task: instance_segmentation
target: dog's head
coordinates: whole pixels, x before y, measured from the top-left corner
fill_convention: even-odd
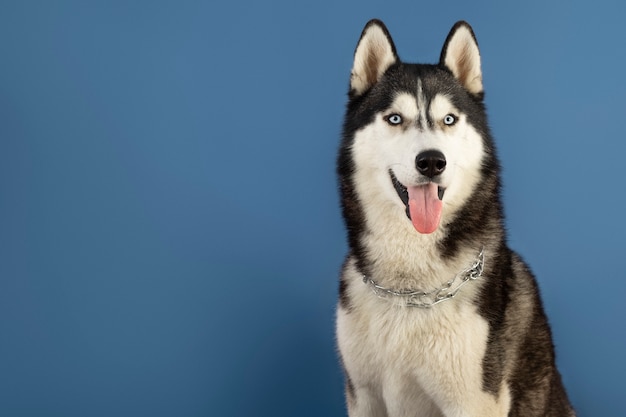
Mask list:
[[[491,150],[483,102],[483,85],[479,50],[472,28],[465,21],[455,24],[443,46],[439,63],[435,65],[401,63],[393,42],[384,24],[377,20],[371,20],[365,27],[356,49],[350,82],[349,100],[344,130],[344,148],[351,152],[353,182],[359,201],[398,213],[405,212],[413,226],[419,233],[428,234],[437,230],[441,222],[451,219],[458,209],[465,205],[479,183],[485,157]]]

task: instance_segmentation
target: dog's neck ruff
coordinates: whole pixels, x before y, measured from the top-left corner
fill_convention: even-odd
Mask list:
[[[401,306],[423,308],[430,308],[444,301],[449,300],[455,297],[464,285],[481,277],[484,269],[484,246],[479,253],[476,260],[470,268],[462,271],[451,279],[438,288],[428,292],[404,289],[398,290],[380,286],[377,282],[363,274],[363,282],[367,284],[372,290],[377,297],[384,299],[394,299],[400,301],[395,303]]]

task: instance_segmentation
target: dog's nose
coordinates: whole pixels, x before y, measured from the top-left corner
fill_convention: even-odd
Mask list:
[[[417,155],[416,160],[416,167],[419,172],[427,177],[432,178],[436,176],[441,174],[445,170],[446,164],[446,160],[444,155],[442,152],[435,150],[427,150]]]

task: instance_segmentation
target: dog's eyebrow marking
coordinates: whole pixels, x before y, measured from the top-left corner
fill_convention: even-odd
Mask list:
[[[451,113],[460,118],[460,112],[452,103],[449,96],[442,94],[436,94],[430,103],[429,109],[429,116],[430,120],[434,122],[434,126],[437,127],[446,115]]]
[[[393,112],[397,112],[401,114],[407,121],[411,120],[415,120],[418,116],[418,110],[415,98],[414,96],[406,92],[402,92],[397,94],[393,101],[389,111]]]

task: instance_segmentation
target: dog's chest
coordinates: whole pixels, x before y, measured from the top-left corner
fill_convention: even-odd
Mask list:
[[[430,401],[429,386],[447,386],[450,390],[462,389],[458,381],[482,386],[482,362],[486,348],[488,332],[488,324],[478,313],[475,307],[469,303],[455,303],[462,300],[453,300],[426,309],[395,306],[388,300],[378,298],[364,286],[354,294],[358,307],[349,312],[338,310],[338,341],[345,365],[355,385],[373,387],[385,401],[402,401],[408,408]],[[400,395],[406,391],[413,395]],[[397,394],[399,398],[388,398]]]
[[[372,304],[379,304],[368,312],[361,311],[348,319],[353,322],[348,337],[356,341],[358,345],[367,346],[370,352],[375,352],[375,362],[386,368],[397,364],[399,369],[418,368],[432,362],[437,362],[443,365],[446,360],[458,359],[464,356],[470,357],[485,350],[488,328],[486,321],[477,313],[474,307],[453,305],[454,301],[437,305],[427,309],[396,306],[386,299],[375,298]]]

